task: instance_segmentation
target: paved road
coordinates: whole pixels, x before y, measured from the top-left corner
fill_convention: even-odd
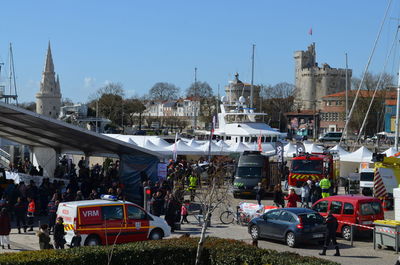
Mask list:
[[[340,247],[342,256],[338,257],[333,256],[334,251],[329,249],[325,258],[342,264],[363,265],[374,265],[378,264],[385,265],[389,265],[394,264],[398,256],[394,251],[389,249],[379,250],[374,250],[372,240],[366,239],[355,241],[353,248],[350,243],[339,238],[338,242]],[[251,238],[247,231],[247,227],[236,225],[225,225],[220,223],[217,211],[213,216],[212,223],[212,227],[208,229],[207,235],[212,236],[242,240],[251,243]],[[38,238],[33,231],[26,234],[18,234],[16,229],[12,229],[12,233],[10,235],[12,250],[0,250],[0,253],[7,252],[13,252],[29,250],[35,250],[39,249]],[[259,240],[259,247],[277,250],[278,251],[290,251],[298,253],[302,255],[319,257],[320,247],[312,244],[302,245],[297,248],[290,248],[281,242],[266,240]],[[191,224],[182,225],[182,230],[173,234],[172,237],[178,237],[184,234],[188,233],[193,236],[198,236],[200,233],[200,227],[196,222],[193,216],[189,216],[189,220]],[[386,212],[386,219],[393,219],[393,212]],[[269,199],[262,202],[267,205],[273,205]],[[231,199],[232,205],[237,204],[240,200]],[[245,200],[249,202],[256,202],[253,200]]]

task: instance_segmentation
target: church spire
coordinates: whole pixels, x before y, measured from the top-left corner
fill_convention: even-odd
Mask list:
[[[44,72],[53,73],[54,71],[54,66],[52,56],[50,42],[49,40],[47,53],[45,65]]]

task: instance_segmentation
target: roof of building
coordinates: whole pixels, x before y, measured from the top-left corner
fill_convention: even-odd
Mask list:
[[[396,97],[396,92],[394,91],[378,91],[376,94],[376,96],[385,96],[385,98],[395,99]],[[346,92],[344,91],[342,92],[340,92],[324,96],[322,99],[327,99],[325,100],[336,98],[345,98]],[[374,91],[372,90],[360,90],[359,95],[359,96],[364,97],[372,97],[374,93]],[[353,97],[356,95],[357,91],[355,90],[350,90],[352,91],[348,91],[348,96]]]
[[[290,115],[294,116],[293,115],[299,116],[304,115],[313,115],[317,114],[317,111],[311,110],[297,110],[299,111],[289,112],[285,113],[286,116]]]
[[[69,124],[65,122],[44,116],[15,106],[0,102],[0,137],[29,146],[36,147],[43,147],[52,148],[61,152],[75,152],[86,153],[90,155],[107,155],[112,154],[116,155],[125,154],[134,154],[160,156],[160,154],[135,145],[130,144],[116,139]]]
[[[177,102],[175,101],[167,101],[169,102],[165,102],[163,105],[163,107],[171,107],[175,106]]]

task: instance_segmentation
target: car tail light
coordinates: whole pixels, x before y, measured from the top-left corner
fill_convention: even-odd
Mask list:
[[[303,229],[304,227],[302,221],[302,219],[303,218],[299,217],[299,225],[298,223],[296,227],[299,229]]]

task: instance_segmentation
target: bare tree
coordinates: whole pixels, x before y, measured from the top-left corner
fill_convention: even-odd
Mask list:
[[[226,203],[228,201],[229,191],[229,184],[225,183],[226,172],[226,168],[217,164],[213,164],[215,165],[209,170],[209,185],[203,185],[201,189],[196,191],[196,200],[200,202],[203,210],[204,221],[202,225],[201,233],[200,238],[198,244],[196,256],[196,265],[203,264],[201,259],[204,245],[206,239],[205,235],[213,212],[222,204]]]
[[[152,87],[149,92],[149,97],[154,100],[170,100],[178,98],[180,89],[173,84],[165,82],[159,82],[155,84]]]
[[[202,82],[198,81],[193,83],[192,83],[188,89],[187,90],[186,95],[187,97],[204,98],[212,97],[213,95],[213,91],[211,87],[207,82]]]
[[[274,127],[279,127],[280,131],[281,130],[285,129],[287,121],[283,113],[289,112],[293,109],[293,105],[295,89],[294,85],[287,83],[279,83],[273,86],[267,85],[261,85],[261,89],[260,93],[263,99],[262,106],[262,111],[268,113],[270,116],[270,125]]]

